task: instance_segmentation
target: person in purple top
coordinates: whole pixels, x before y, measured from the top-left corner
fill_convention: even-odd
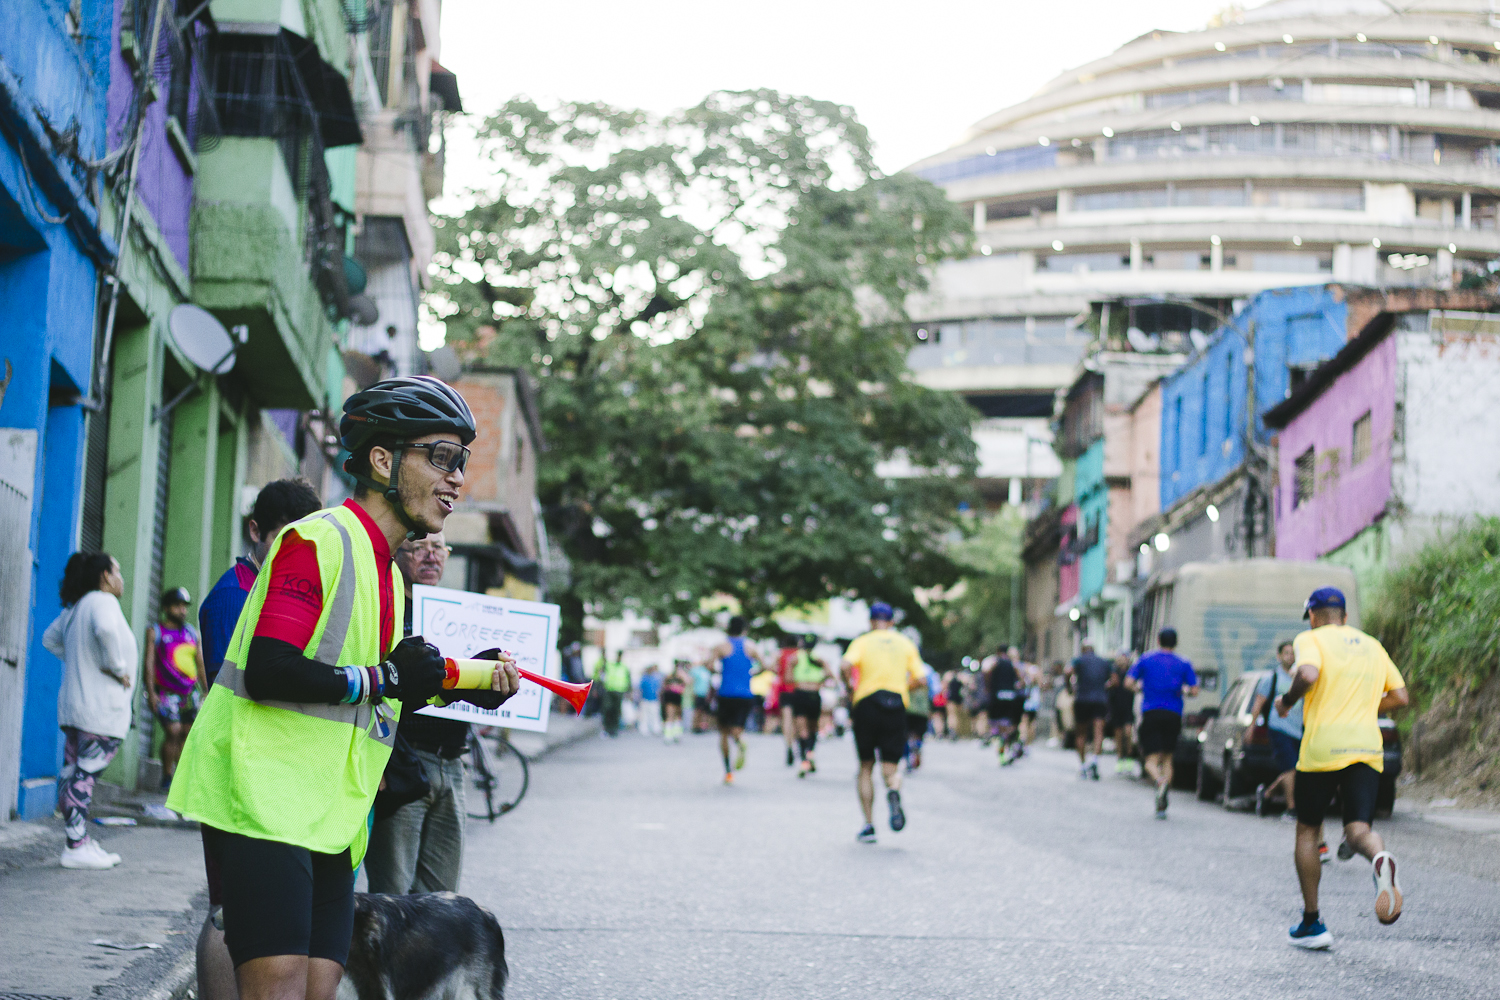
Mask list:
[[[213,683],[220,668],[239,618],[270,545],[283,527],[322,508],[323,504],[311,485],[305,479],[295,478],[273,481],[260,490],[247,523],[251,544],[248,556],[242,556],[222,575],[200,605],[199,624],[202,640],[202,651],[209,685]]]
[[[1183,695],[1197,695],[1199,682],[1191,663],[1174,653],[1178,638],[1174,628],[1161,629],[1158,638],[1159,648],[1141,657],[1129,671],[1128,679],[1132,689],[1142,692],[1141,721],[1136,739],[1145,759],[1144,769],[1156,784],[1156,819],[1166,820],[1168,792],[1173,776],[1173,755],[1181,728],[1184,705]]]

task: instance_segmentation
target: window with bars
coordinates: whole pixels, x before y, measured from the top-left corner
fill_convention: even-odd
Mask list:
[[[1294,460],[1294,481],[1293,510],[1314,498],[1316,483],[1316,462],[1315,449],[1311,446]]]
[[[1351,467],[1357,466],[1369,457],[1372,449],[1372,439],[1371,412],[1367,411],[1353,423],[1351,449]]]

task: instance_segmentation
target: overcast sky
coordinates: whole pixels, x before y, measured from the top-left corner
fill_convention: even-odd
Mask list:
[[[690,106],[714,90],[766,87],[851,105],[872,134],[879,165],[889,173],[954,143],[970,123],[1026,97],[1059,72],[1101,56],[1152,28],[1187,30],[1202,27],[1225,0],[997,0],[918,0],[899,4],[881,0],[763,0],[755,4],[719,4],[697,0],[555,0],[549,3],[447,0],[443,6],[441,62],[457,75],[466,110],[481,116],[518,93],[537,99],[593,100],[662,112]],[[449,192],[484,183],[461,138],[449,162]]]

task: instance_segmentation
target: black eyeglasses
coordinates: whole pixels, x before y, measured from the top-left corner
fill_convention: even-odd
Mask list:
[[[444,472],[461,471],[465,469],[471,451],[466,447],[447,440],[423,444],[409,443],[403,446],[410,449],[419,449],[427,451],[430,464]]]

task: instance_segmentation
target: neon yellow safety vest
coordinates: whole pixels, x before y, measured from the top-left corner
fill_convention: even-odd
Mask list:
[[[602,671],[604,687],[608,692],[628,692],[632,685],[631,677],[628,667],[620,660],[604,663]]]
[[[271,573],[261,571],[238,622],[217,678],[190,732],[168,799],[171,810],[224,831],[333,854],[349,849],[355,867],[362,861],[367,841],[367,818],[389,757],[400,710],[398,701],[384,702],[377,713],[371,706],[309,704],[253,700],[245,690],[243,663],[267,594]],[[277,537],[264,563],[269,567],[290,528],[315,547],[324,598],[322,612],[303,654],[321,663],[338,666],[367,666],[381,662],[379,572],[370,538],[355,512],[343,506],[322,510],[289,525]],[[398,568],[391,564],[396,622],[404,618],[404,595]]]

